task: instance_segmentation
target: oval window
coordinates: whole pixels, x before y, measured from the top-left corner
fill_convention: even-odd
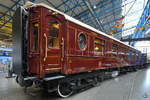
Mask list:
[[[78,44],[80,49],[85,49],[86,45],[86,38],[84,34],[80,34],[78,38]]]

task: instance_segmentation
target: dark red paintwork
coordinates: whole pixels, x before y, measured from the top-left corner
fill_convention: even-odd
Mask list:
[[[41,78],[45,76],[47,74],[54,72],[60,72],[63,74],[71,74],[90,71],[93,70],[103,69],[110,68],[114,68],[134,65],[138,60],[141,57],[137,56],[138,59],[134,59],[136,58],[135,56],[137,55],[132,55],[131,59],[128,58],[129,48],[132,49],[132,53],[133,52],[137,51],[123,44],[109,38],[100,34],[98,34],[94,32],[93,31],[76,24],[65,19],[63,15],[58,14],[56,15],[52,15],[53,11],[43,7],[39,6],[38,7],[30,8],[30,12],[31,10],[35,12],[30,15],[29,22],[30,25],[29,30],[29,37],[30,39],[29,44],[29,48],[30,48],[32,48],[32,22],[37,21],[39,22],[39,35],[38,42],[39,50],[36,52],[34,52],[30,49],[29,49],[28,54],[29,67],[28,72],[36,74]],[[59,49],[49,48],[46,49],[46,43],[47,39],[44,35],[45,33],[48,38],[48,20],[50,19],[54,19],[58,21],[61,25],[60,26],[60,32]],[[97,38],[95,37],[105,40],[105,44],[104,55],[95,55],[94,52],[94,38]],[[78,37],[81,32],[86,35],[86,40],[87,46],[85,50],[81,50],[78,45]],[[114,55],[108,52],[112,51],[112,43],[117,44],[118,46],[118,53],[122,52],[127,54],[125,55],[120,54]],[[47,55],[46,60],[45,62],[44,59],[46,55],[46,51],[47,51]],[[64,43],[63,41],[64,38]]]

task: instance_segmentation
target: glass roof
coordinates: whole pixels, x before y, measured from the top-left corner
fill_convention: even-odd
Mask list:
[[[148,0],[122,0],[124,4],[125,3],[129,3],[129,4],[123,7],[122,10],[123,8],[122,13],[122,15],[126,17],[123,19],[124,28],[123,26],[123,29],[124,31],[122,33],[122,37],[123,37],[133,34],[136,26],[138,23],[142,13],[146,4]],[[131,1],[133,3],[130,3]]]

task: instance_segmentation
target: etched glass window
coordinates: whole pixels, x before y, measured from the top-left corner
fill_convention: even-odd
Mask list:
[[[78,38],[78,44],[80,49],[85,49],[86,45],[86,38],[84,34],[80,34]]]

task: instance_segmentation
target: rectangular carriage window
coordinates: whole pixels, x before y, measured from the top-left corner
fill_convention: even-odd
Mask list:
[[[104,51],[105,41],[101,39],[97,38],[95,38],[94,43],[94,53],[97,55],[104,55]]]
[[[38,26],[39,28],[38,22],[34,22],[32,25],[33,30],[32,28],[33,32],[32,38],[33,40],[32,39],[33,46],[32,44],[32,49],[34,52],[38,51],[38,32],[39,34]]]
[[[125,55],[127,55],[128,51],[125,47]]]
[[[112,49],[113,55],[117,55],[118,46],[116,44],[112,44]]]
[[[59,48],[59,27],[60,27],[59,23],[55,20],[49,20],[48,29],[49,27],[48,40],[48,47],[51,48]]]

